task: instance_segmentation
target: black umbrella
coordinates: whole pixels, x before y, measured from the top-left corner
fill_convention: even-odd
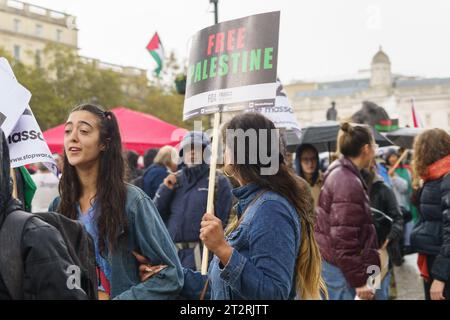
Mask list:
[[[288,152],[293,153],[297,150],[296,149],[300,142],[300,138],[298,133],[294,130],[290,129],[288,130],[284,131],[286,148]]]
[[[401,128],[391,132],[387,132],[385,135],[389,139],[395,144],[403,148],[408,149],[412,149],[415,137],[423,132],[425,130],[422,128]]]
[[[326,121],[326,122],[315,124],[302,129],[301,136],[298,144],[312,144],[319,152],[327,152],[336,150],[337,146],[337,139],[338,133],[340,129],[340,123],[335,121]],[[374,128],[370,127],[374,135],[375,141],[380,147],[392,146],[393,144],[390,140],[382,135],[377,131]],[[359,124],[353,124],[355,125],[364,126],[368,127],[370,126]]]

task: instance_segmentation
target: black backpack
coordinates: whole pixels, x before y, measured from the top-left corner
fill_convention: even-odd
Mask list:
[[[0,267],[3,280],[12,298],[16,300],[24,298],[23,283],[24,268],[21,253],[21,243],[23,231],[28,221],[33,218],[38,218],[57,229],[60,233],[67,247],[70,256],[75,265],[79,267],[81,272],[80,284],[82,289],[90,299],[94,300],[98,298],[98,280],[96,268],[95,251],[93,240],[84,227],[81,222],[70,219],[60,214],[51,212],[31,214],[20,210],[15,210],[8,214],[0,230],[0,246],[2,253],[0,256]],[[9,248],[5,251],[3,248]]]
[[[372,216],[374,225],[376,230],[378,241],[380,246],[384,243],[391,230],[393,223],[393,219],[383,212],[375,208],[371,208]]]

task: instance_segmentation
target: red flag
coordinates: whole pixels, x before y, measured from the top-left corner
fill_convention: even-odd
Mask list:
[[[414,104],[414,99],[411,99],[411,103],[412,115],[414,128],[418,128],[421,127],[421,124],[419,120],[417,115],[416,114]]]

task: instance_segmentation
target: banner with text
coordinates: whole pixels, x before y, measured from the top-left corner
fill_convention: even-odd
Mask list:
[[[25,88],[17,82],[7,61],[5,58],[0,57],[0,126],[6,137],[11,133],[29,102],[32,94]]]
[[[277,85],[276,81],[277,77],[278,41],[279,34],[280,12],[270,12],[225,22],[203,29],[193,36],[189,54],[185,99],[183,115],[184,120],[194,117],[219,112],[228,112],[247,109],[250,103],[270,103],[274,104]]]
[[[258,112],[262,114],[272,121],[278,129],[279,128],[291,129],[298,134],[300,134],[301,129],[299,124],[295,116],[293,108],[290,103],[282,85],[281,81],[277,78],[277,85],[275,102],[271,104],[263,104],[256,102],[250,103],[248,111],[252,112]]]
[[[41,162],[51,171],[57,176],[57,170],[56,163],[43,136],[42,132],[27,101],[24,110],[22,104],[25,100],[18,99],[12,100],[5,94],[0,96],[0,102],[8,99],[12,102],[1,110],[6,113],[12,122],[11,126],[13,127],[12,131],[8,129],[10,133],[6,135],[9,147],[11,167],[15,168],[29,164]],[[5,58],[0,58],[0,76],[3,76],[7,82],[13,81],[16,84],[10,87],[23,87],[18,83],[10,66]],[[21,114],[17,114],[18,110],[22,110]]]

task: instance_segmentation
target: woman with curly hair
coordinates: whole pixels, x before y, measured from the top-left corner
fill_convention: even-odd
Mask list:
[[[417,136],[414,145],[414,164],[415,170],[422,180],[423,184],[419,196],[419,205],[420,219],[411,236],[411,244],[414,250],[419,253],[418,263],[424,282],[425,295],[426,299],[439,300],[450,299],[450,173],[450,135],[441,129],[430,129]]]

